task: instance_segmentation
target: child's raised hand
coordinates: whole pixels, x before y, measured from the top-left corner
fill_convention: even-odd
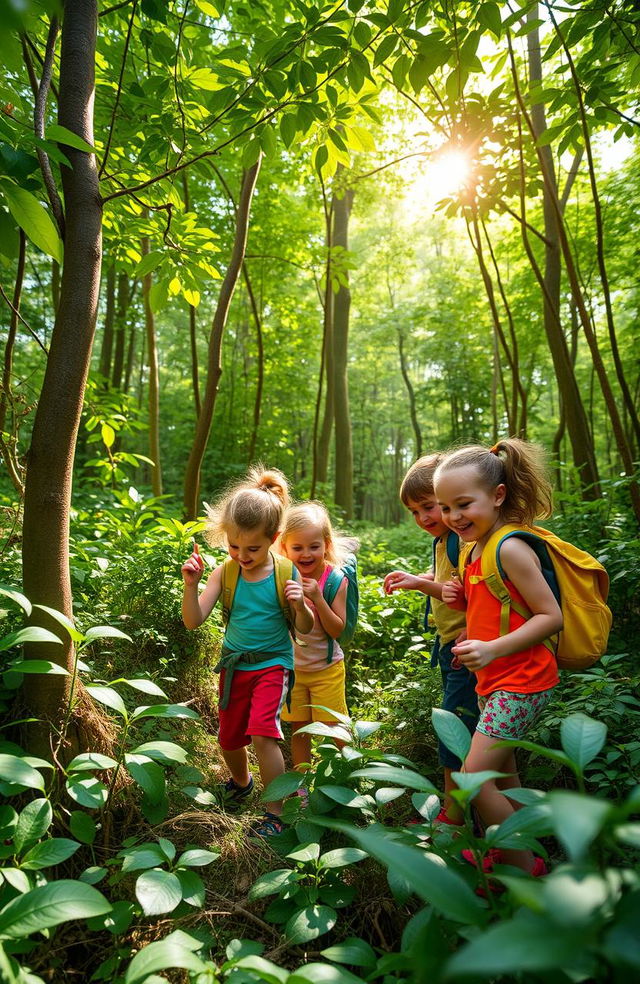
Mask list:
[[[198,544],[194,541],[194,549],[187,561],[182,565],[181,570],[184,583],[189,586],[198,584],[202,576],[205,565],[204,561],[199,552]]]
[[[489,664],[496,657],[492,649],[491,643],[474,639],[466,640],[453,646],[451,650],[454,656],[469,670],[475,672]]]
[[[291,606],[292,605],[296,610],[301,611],[304,607],[304,592],[302,583],[296,580],[291,579],[286,581],[284,591],[285,597]]]
[[[415,590],[418,581],[418,577],[407,572],[397,570],[393,571],[386,575],[383,584],[385,594],[391,594],[395,591],[404,589],[411,590]]]
[[[443,583],[442,588],[442,601],[450,607],[457,610],[466,610],[466,600],[464,591],[464,587],[461,581],[456,579],[452,579]]]
[[[316,601],[321,595],[319,585],[317,580],[312,578],[302,577],[301,583],[302,585],[304,596],[312,601]]]

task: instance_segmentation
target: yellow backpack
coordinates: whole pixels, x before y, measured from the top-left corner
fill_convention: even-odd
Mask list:
[[[560,669],[577,670],[592,666],[605,652],[612,620],[612,614],[606,603],[609,587],[609,577],[603,566],[593,556],[540,527],[523,527],[507,524],[494,533],[483,548],[481,559],[481,575],[469,577],[472,582],[484,581],[487,587],[501,603],[500,635],[509,634],[509,614],[511,607],[526,619],[533,615],[527,608],[513,602],[504,582],[504,574],[499,557],[500,548],[505,539],[514,536],[524,540],[534,551],[540,561],[543,574],[562,610],[563,630],[543,643],[555,655]]]

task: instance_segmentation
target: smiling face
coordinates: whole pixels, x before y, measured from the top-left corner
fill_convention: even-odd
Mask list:
[[[477,469],[469,465],[445,470],[437,474],[436,494],[444,523],[466,542],[478,541],[482,546],[502,523],[500,508],[504,502],[506,491],[504,484],[500,484],[493,489],[487,489],[482,483]]]
[[[249,571],[257,571],[266,565],[269,555],[269,550],[275,538],[269,538],[261,528],[247,531],[232,528],[227,531],[228,551],[230,557],[239,563],[242,570]]]
[[[406,505],[413,517],[416,523],[420,528],[434,537],[442,536],[448,529],[443,520],[440,507],[436,499],[435,493],[422,495],[418,500],[407,498]]]
[[[325,556],[327,545],[320,528],[310,524],[298,530],[292,531],[282,543],[286,556],[294,563],[303,577],[311,578],[318,580],[321,576],[325,567]]]

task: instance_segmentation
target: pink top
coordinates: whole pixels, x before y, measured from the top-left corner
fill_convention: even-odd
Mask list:
[[[306,599],[307,603],[314,612],[314,624],[312,630],[307,634],[298,633],[297,635],[303,645],[294,644],[295,662],[295,669],[304,672],[317,672],[345,658],[338,640],[334,640],[333,656],[331,664],[327,663],[327,634],[322,626],[314,605],[310,600]],[[318,582],[319,589],[322,592],[327,579],[333,568],[331,564],[327,564]]]

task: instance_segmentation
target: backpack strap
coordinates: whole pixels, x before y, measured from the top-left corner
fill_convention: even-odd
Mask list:
[[[455,535],[452,531],[448,531],[442,536],[446,537],[445,541],[445,545],[447,556],[454,570],[464,565],[460,563],[461,557],[468,557],[470,545],[465,545],[461,548],[459,537]],[[424,617],[424,627],[427,631],[429,627],[428,620],[431,613],[432,603],[431,596],[427,595]],[[441,536],[433,538],[432,568],[435,575],[436,565],[436,552],[437,544],[444,538]]]
[[[285,595],[285,587],[287,580],[293,579],[294,575],[292,562],[287,558],[270,551],[274,566],[274,577],[277,596],[289,633],[294,637],[293,620],[290,607]],[[222,565],[221,586],[222,616],[224,625],[228,624],[240,572],[240,565],[230,557],[227,557]]]
[[[340,569],[334,567],[328,575],[325,581],[322,592],[323,597],[327,604],[331,606],[346,576]],[[331,636],[327,635],[327,663],[331,664],[333,657],[335,640]]]
[[[240,568],[238,562],[227,556],[222,566],[221,586],[222,619],[225,626],[228,624],[239,575]]]
[[[484,582],[488,589],[501,604],[499,635],[503,636],[509,634],[510,610],[514,610],[523,618],[527,620],[533,615],[527,606],[515,601],[510,594],[504,581],[505,573],[499,558],[500,549],[505,540],[514,537],[524,540],[533,550],[540,561],[542,574],[560,605],[560,594],[554,568],[545,543],[534,531],[515,526],[503,526],[492,535],[483,549],[481,557],[481,575],[470,575],[469,579],[472,584]],[[555,637],[543,640],[543,645],[555,655],[557,644]]]
[[[285,596],[285,586],[287,581],[294,579],[294,571],[292,561],[282,555],[270,551],[274,565],[274,576],[277,595],[280,606],[289,632],[295,642],[295,632],[293,618],[290,605]]]

